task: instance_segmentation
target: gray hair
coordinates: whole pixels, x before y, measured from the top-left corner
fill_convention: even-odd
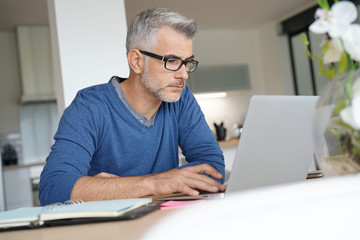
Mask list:
[[[127,34],[126,44],[127,52],[134,48],[144,49],[145,47],[150,48],[154,47],[156,44],[156,35],[159,29],[165,26],[181,34],[189,39],[193,39],[198,29],[199,25],[195,20],[186,18],[186,17],[178,13],[170,11],[165,8],[156,8],[142,11],[134,17],[129,27]]]

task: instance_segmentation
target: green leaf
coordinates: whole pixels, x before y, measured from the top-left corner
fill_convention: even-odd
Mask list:
[[[345,109],[347,105],[346,104],[346,100],[344,99],[342,99],[340,100],[336,103],[334,110],[333,111],[334,116],[335,115],[339,115],[340,111],[344,109],[344,107]]]
[[[322,8],[328,10],[330,10],[330,8],[327,0],[317,0],[318,5]]]
[[[321,74],[326,77],[330,79],[333,79],[336,74],[335,69],[332,68],[330,69],[320,71],[320,75]]]
[[[331,128],[329,129],[330,133],[332,133],[335,137],[340,138],[341,134],[339,131],[333,128]]]
[[[357,60],[354,65],[354,69],[357,69],[359,65],[359,62]]]
[[[352,126],[348,124],[341,120],[340,120],[336,122],[336,124],[346,129],[353,131],[354,129]],[[342,109],[339,111],[340,112]]]
[[[338,64],[338,71],[339,73],[343,73],[347,68],[348,64],[347,57],[347,55],[345,51],[344,50],[341,56],[340,60]]]
[[[324,8],[323,0],[317,0],[318,5],[322,8]]]
[[[310,51],[308,50],[306,50],[306,53],[307,57],[311,58],[312,56]]]
[[[318,70],[318,72],[322,72],[324,68],[324,63],[322,59],[321,58]]]
[[[303,33],[301,35],[301,39],[305,46],[306,44],[306,46],[309,45],[309,40],[308,42],[307,35]]]
[[[324,6],[323,8],[327,10],[330,10],[330,6],[327,0],[323,0]]]
[[[311,55],[311,59],[313,61],[317,61],[319,58],[319,56],[315,55]],[[311,54],[311,52],[309,53]]]
[[[327,41],[323,44],[322,48],[321,53],[324,54],[328,51],[329,47],[329,45],[330,45],[328,40],[325,40]]]

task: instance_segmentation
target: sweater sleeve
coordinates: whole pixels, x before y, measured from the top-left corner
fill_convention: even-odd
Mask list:
[[[188,163],[180,167],[181,168],[198,165],[204,163],[208,164],[216,169],[225,177],[225,167],[223,154],[217,141],[216,140],[207,123],[199,105],[187,86],[181,99],[178,119],[179,125],[179,144],[183,154],[185,157]]]
[[[70,199],[72,189],[77,180],[81,177],[87,175],[90,168],[90,163],[96,147],[96,127],[94,123],[94,119],[96,115],[93,110],[91,112],[88,107],[89,103],[85,96],[79,93],[71,105],[65,111],[60,121],[58,129],[54,137],[55,142],[47,159],[46,164],[40,178],[39,191],[39,198],[42,205],[45,205],[57,202],[63,202]]]

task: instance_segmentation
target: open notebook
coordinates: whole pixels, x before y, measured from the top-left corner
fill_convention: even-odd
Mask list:
[[[314,158],[313,127],[314,118],[318,97],[316,96],[285,96],[263,95],[256,95],[251,98],[241,136],[238,145],[226,191],[226,194],[248,189],[305,180],[307,178],[310,165]],[[204,199],[224,197],[224,193],[209,193],[194,197],[180,193],[156,198],[154,200],[179,200]]]
[[[134,218],[156,208],[148,205],[151,203],[152,198],[141,198],[139,199],[125,199],[101,201],[91,201],[87,202],[79,201],[68,201],[63,204],[54,204],[43,207],[28,207],[2,212],[0,212],[0,230],[5,230],[13,228],[34,228],[43,226],[62,225],[98,221],[112,220],[129,219]]]

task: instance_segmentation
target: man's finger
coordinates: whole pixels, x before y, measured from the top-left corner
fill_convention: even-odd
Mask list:
[[[193,167],[195,172],[198,172],[200,174],[206,174],[211,176],[217,179],[221,179],[223,178],[222,174],[218,172],[218,171],[207,164],[200,164],[202,165],[195,166]]]
[[[188,172],[188,174],[186,174],[186,179],[184,183],[190,187],[192,188],[199,189],[204,191],[213,192],[223,191],[225,190],[225,186],[224,186],[220,183],[212,178],[208,176],[203,174],[198,174],[203,171],[202,170],[201,168],[199,172],[194,174],[194,172]],[[206,169],[205,172],[206,174]]]
[[[200,193],[196,190],[195,190],[184,184],[180,190],[179,188],[179,192],[181,192],[187,194],[191,196],[198,196],[199,194]]]
[[[212,192],[217,192],[220,190],[222,190],[222,185],[216,181],[206,176],[204,176],[204,180],[202,179],[195,178],[189,179],[191,181],[187,182],[186,181],[186,185],[193,189],[198,189],[203,191]]]

